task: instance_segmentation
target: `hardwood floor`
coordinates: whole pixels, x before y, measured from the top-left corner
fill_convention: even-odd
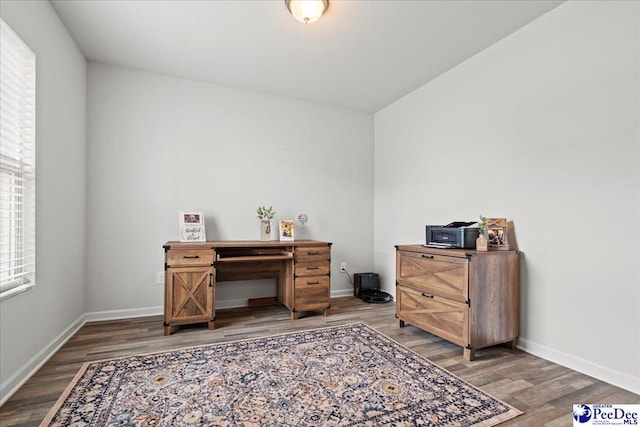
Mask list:
[[[394,304],[368,304],[352,297],[332,299],[332,306],[327,317],[322,316],[321,312],[301,313],[298,320],[292,321],[288,310],[282,307],[270,307],[222,310],[216,312],[216,331],[207,330],[206,324],[177,328],[171,336],[163,337],[163,324],[161,316],[102,322],[87,323],[30,379],[0,408],[0,426],[38,426],[84,362],[142,353],[154,352],[203,344],[271,335],[279,333],[361,321],[492,395],[520,409],[524,414],[500,426],[572,426],[572,404],[577,403],[640,403],[640,396],[523,352],[498,346],[477,351],[477,360],[468,363],[463,359],[461,348],[411,326],[399,329],[396,325]]]

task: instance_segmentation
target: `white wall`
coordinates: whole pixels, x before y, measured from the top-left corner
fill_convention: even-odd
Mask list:
[[[79,318],[84,314],[84,272],[86,161],[85,162],[87,65],[83,56],[48,2],[38,1],[2,1],[0,12],[2,17],[36,54],[37,75],[36,80],[36,160],[37,164],[36,201],[37,210],[36,223],[36,288],[0,302],[0,403],[7,398],[63,339],[64,332],[80,324]]]
[[[374,263],[388,291],[394,292],[394,244],[424,243],[424,224],[477,219],[479,214],[514,220],[518,245],[522,251],[520,344],[527,350],[640,393],[640,309],[640,259],[639,102],[640,2],[568,2],[376,114],[375,119]]]
[[[236,239],[256,241],[259,237],[256,210],[259,205],[273,205],[278,219],[294,219],[303,211],[311,217],[308,226],[312,238],[332,242],[332,292],[336,294],[353,292],[347,277],[339,272],[339,261],[345,261],[355,271],[367,271],[372,267],[373,193],[373,115],[361,112],[254,93],[94,63],[89,64],[88,94],[88,170],[87,313],[100,313],[118,310],[162,310],[164,288],[155,284],[156,273],[163,270],[163,243],[178,239],[178,210],[204,211],[208,240]],[[245,303],[249,295],[266,296],[275,294],[274,281],[266,286],[255,282],[222,283],[217,290],[217,307]]]

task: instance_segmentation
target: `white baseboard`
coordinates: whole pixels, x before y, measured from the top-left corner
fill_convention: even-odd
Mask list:
[[[0,385],[0,407],[39,369],[86,323],[86,315],[84,314],[79,317],[59,335],[28,361],[10,377]]]
[[[331,297],[334,298],[342,297],[353,296],[354,292],[355,291],[351,288],[347,289],[343,289],[335,290],[331,291]]]
[[[113,310],[96,312],[86,313],[86,322],[104,321],[111,320],[117,320],[131,318],[143,317],[159,315],[164,315],[164,306],[158,306],[156,307],[151,307],[135,309]]]
[[[225,309],[243,307],[248,307],[248,299],[228,299],[226,300],[216,300],[216,309]],[[353,295],[353,289],[343,289],[331,291],[331,298],[345,297]]]
[[[159,306],[157,307],[151,307],[136,309],[114,310],[86,313],[85,318],[87,323],[88,322],[114,320],[118,320],[122,319],[160,315],[164,313],[164,306]],[[248,307],[248,300],[246,299],[238,299],[216,300],[216,309],[223,309],[243,307]],[[350,296],[354,294],[352,289],[340,289],[331,292],[331,297],[333,298]]]
[[[216,300],[216,309],[225,309],[243,307],[247,307],[248,305],[248,299],[244,298],[246,299],[236,299],[220,300]]]
[[[522,338],[518,338],[518,348],[526,352],[544,359],[558,364],[608,383],[640,395],[640,378],[632,375],[611,369],[583,359],[574,355],[562,352]],[[602,402],[605,403],[616,403],[614,402]],[[588,402],[591,403],[601,403],[599,402]]]
[[[219,309],[233,308],[242,307],[248,307],[248,299],[233,299],[231,300],[216,300],[216,308]],[[342,297],[353,296],[353,289],[342,289],[338,290],[332,290],[330,296],[332,298],[337,298]]]

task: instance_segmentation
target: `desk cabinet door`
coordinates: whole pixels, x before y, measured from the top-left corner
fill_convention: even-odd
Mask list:
[[[214,297],[215,269],[211,267],[181,267],[167,269],[167,280],[165,286],[165,322],[173,324],[205,322],[212,320],[215,306]]]

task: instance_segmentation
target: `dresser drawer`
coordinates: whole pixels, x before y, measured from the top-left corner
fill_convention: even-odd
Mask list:
[[[468,281],[469,261],[465,258],[405,251],[398,251],[396,273],[398,283],[425,293],[450,299],[463,303],[469,300],[468,289]]]
[[[169,249],[166,254],[166,264],[171,267],[182,266],[205,265],[213,265],[215,253],[210,249],[205,250],[199,249]]]
[[[325,262],[330,260],[331,248],[330,246],[320,246],[316,247],[296,247],[294,253],[294,259],[296,263],[301,262]]]
[[[318,276],[325,276],[329,274],[330,270],[330,263],[326,261],[321,262],[312,262],[296,263],[294,273],[295,277]]]
[[[295,279],[295,309],[298,311],[323,309],[329,307],[330,280],[329,276],[320,276],[318,277],[299,277]]]
[[[465,304],[432,295],[399,285],[396,294],[396,303],[397,315],[400,320],[407,322],[429,332],[433,333],[458,345],[465,347],[469,344],[468,333],[468,327],[469,307]]]

